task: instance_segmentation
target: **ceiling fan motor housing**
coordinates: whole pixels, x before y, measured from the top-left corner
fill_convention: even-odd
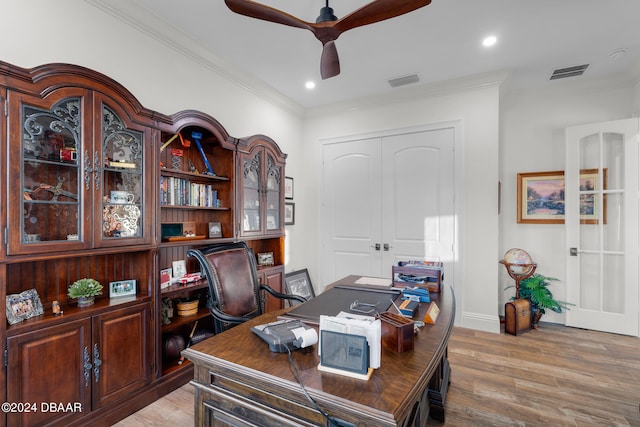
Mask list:
[[[318,23],[330,21],[335,21],[339,19],[334,15],[334,13],[333,8],[329,7],[330,6],[326,6],[321,8],[320,13],[316,20],[316,23]]]

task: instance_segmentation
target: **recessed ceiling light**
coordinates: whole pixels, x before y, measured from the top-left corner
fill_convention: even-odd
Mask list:
[[[494,36],[488,36],[484,38],[482,42],[483,46],[488,47],[490,47],[496,44],[497,40],[498,39]]]
[[[310,90],[315,88],[316,85],[315,84],[313,81],[308,81],[305,83],[305,87]]]

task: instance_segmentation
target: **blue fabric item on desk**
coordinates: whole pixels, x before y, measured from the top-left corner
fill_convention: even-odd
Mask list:
[[[404,288],[402,294],[402,299],[404,300],[408,299],[420,302],[430,302],[430,297],[429,290],[425,288],[415,287],[413,288]]]

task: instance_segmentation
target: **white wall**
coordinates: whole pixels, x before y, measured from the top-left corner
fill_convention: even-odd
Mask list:
[[[360,101],[358,108],[345,108],[314,114],[306,120],[304,128],[304,169],[298,181],[303,184],[302,193],[296,200],[303,234],[292,236],[292,247],[305,247],[304,259],[317,280],[320,268],[315,261],[319,259],[318,203],[321,186],[321,140],[451,121],[460,121],[462,130],[461,141],[461,152],[456,156],[459,161],[456,177],[460,197],[456,201],[458,215],[459,261],[453,284],[457,300],[457,324],[492,331],[499,331],[497,279],[498,241],[497,191],[498,173],[498,115],[499,85],[493,80],[473,87],[436,93],[426,93],[416,99],[415,88],[412,95],[413,100],[386,100],[369,104]],[[315,283],[316,287],[322,289],[327,283]],[[300,232],[297,219],[296,233]]]
[[[565,128],[570,126],[632,117],[633,92],[629,85],[612,86],[611,82],[593,82],[587,86],[579,81],[573,82],[560,82],[543,89],[512,92],[501,100],[501,144],[500,179],[502,183],[502,197],[500,221],[500,253],[504,254],[509,249],[515,247],[525,249],[538,265],[537,272],[560,279],[550,287],[556,299],[565,301],[566,256],[568,251],[565,242],[564,224],[516,224],[517,173],[522,172],[565,170]],[[504,269],[500,268],[500,302],[502,313],[504,304],[514,295],[514,289],[502,290],[513,283]],[[543,321],[563,323],[565,315],[547,312]]]
[[[0,30],[0,60],[23,67],[29,68],[52,62],[64,62],[83,66],[100,72],[116,80],[126,88],[146,107],[168,115],[187,109],[200,110],[217,119],[233,137],[241,137],[264,133],[277,141],[283,151],[295,155],[300,140],[302,121],[298,113],[289,108],[281,107],[216,73],[213,65],[206,56],[197,57],[189,52],[180,52],[164,43],[162,39],[152,37],[129,25],[86,1],[74,0],[0,0],[0,7],[4,18]]]

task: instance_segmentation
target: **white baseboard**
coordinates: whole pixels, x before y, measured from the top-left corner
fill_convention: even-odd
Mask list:
[[[493,333],[501,333],[500,322],[499,316],[495,315],[490,315],[475,313],[463,312],[461,318],[462,324],[457,326]]]

